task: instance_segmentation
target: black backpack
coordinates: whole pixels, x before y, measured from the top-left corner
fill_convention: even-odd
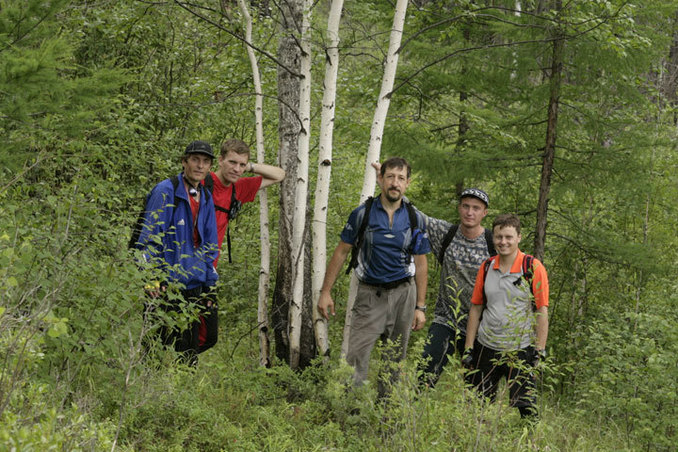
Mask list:
[[[443,264],[444,257],[446,250],[449,246],[455,235],[460,225],[453,224],[447,232],[442,242],[440,251],[437,257],[438,260],[441,265]],[[491,257],[497,254],[493,244],[493,232],[489,229],[485,228],[484,232],[488,251]]]
[[[366,230],[369,220],[369,216],[372,205],[375,199],[371,196],[364,202],[365,206],[363,217],[357,233],[357,237],[351,251],[351,259],[345,273],[347,274],[358,265],[358,256],[363,242],[365,230]],[[416,214],[414,208],[411,203],[403,199],[403,202],[406,208],[408,214],[412,238],[414,238],[414,231],[418,224]]]

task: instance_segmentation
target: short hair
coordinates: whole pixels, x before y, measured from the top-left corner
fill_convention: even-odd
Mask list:
[[[220,157],[224,157],[231,151],[241,155],[247,155],[248,159],[250,158],[250,149],[248,145],[244,141],[237,139],[230,139],[223,142],[221,146],[220,153]]]
[[[382,178],[384,175],[386,170],[390,168],[395,168],[400,169],[405,167],[407,171],[407,178],[409,179],[411,175],[411,168],[409,164],[406,159],[399,157],[391,157],[382,163],[380,171]]]
[[[507,227],[511,226],[514,227],[519,236],[521,232],[521,227],[520,220],[518,216],[514,214],[499,214],[494,220],[492,224],[492,231],[497,226],[501,228]]]

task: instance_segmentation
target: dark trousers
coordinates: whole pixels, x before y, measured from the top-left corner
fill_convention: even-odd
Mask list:
[[[420,386],[425,386],[434,387],[448,362],[456,354],[460,360],[463,355],[465,346],[466,336],[462,333],[451,327],[437,323],[432,323],[428,332],[428,339],[425,345],[422,356],[423,361],[419,369],[419,380]],[[467,373],[465,379],[468,384],[474,384],[474,374]]]
[[[201,353],[215,345],[218,337],[218,312],[215,299],[211,299],[213,303],[211,307],[207,308],[207,296],[210,288],[198,287],[181,291],[181,300],[170,300],[166,295],[160,307],[165,314],[179,313],[187,309],[197,309],[199,314],[197,318],[190,320],[186,328],[181,328],[177,325],[168,325],[166,321],[160,320],[161,324],[158,331],[158,336],[163,346],[173,346],[175,351],[180,353],[183,361],[193,365],[197,362],[197,354]],[[147,318],[153,313],[147,309]],[[159,320],[151,316],[150,322]]]
[[[213,347],[217,343],[218,337],[218,308],[216,303],[213,303],[211,307],[201,305],[200,325],[198,334],[199,338],[198,345],[198,352],[199,354]]]
[[[535,379],[534,368],[526,361],[533,353],[531,346],[521,350],[506,352],[497,351],[480,345],[475,354],[477,360],[475,386],[479,393],[493,401],[495,400],[498,386],[502,377],[506,377],[509,394],[510,406],[519,408],[522,416],[523,414],[537,416]]]

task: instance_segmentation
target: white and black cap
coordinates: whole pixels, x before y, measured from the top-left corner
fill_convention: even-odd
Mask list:
[[[489,197],[485,191],[475,188],[468,188],[464,190],[460,195],[460,199],[463,199],[465,197],[473,197],[478,199],[485,203],[486,207],[489,207]]]

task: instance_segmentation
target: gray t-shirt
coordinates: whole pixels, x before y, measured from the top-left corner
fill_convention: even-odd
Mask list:
[[[522,269],[516,273],[503,273],[491,266],[488,270],[484,285],[484,289],[487,299],[481,322],[479,326],[477,337],[479,343],[494,350],[503,351],[520,350],[533,343],[535,334],[535,316],[532,309],[532,297],[529,285],[522,276]]]
[[[439,291],[435,309],[433,322],[457,329],[465,336],[468,315],[470,308],[470,302],[478,270],[483,262],[490,256],[484,233],[472,240],[465,237],[459,228],[445,252],[441,273]],[[426,216],[426,227],[432,251],[437,258],[440,252],[444,238],[453,223]]]

